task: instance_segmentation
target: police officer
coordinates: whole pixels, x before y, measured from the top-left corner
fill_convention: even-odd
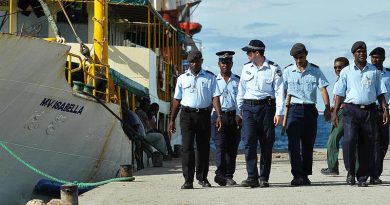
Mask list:
[[[295,65],[292,64],[285,69],[283,76],[284,86],[287,91],[287,95],[291,95],[291,107],[289,108],[286,129],[288,137],[288,148],[289,152],[293,178],[291,182],[292,186],[310,185],[312,183],[307,176],[312,174],[313,153],[313,149],[316,136],[318,112],[315,105],[317,97],[317,86],[320,90],[325,106],[324,114],[325,120],[330,121],[330,111],[329,98],[327,90],[328,82],[318,66],[307,61],[308,52],[303,43],[295,43],[290,51],[290,55],[295,59]]]
[[[221,128],[221,108],[219,98],[220,92],[214,75],[202,69],[202,55],[200,51],[191,51],[188,55],[187,59],[189,62],[189,69],[183,74],[178,77],[175,89],[174,98],[172,101],[171,117],[169,127],[171,133],[176,132],[175,123],[180,103],[181,107],[180,123],[182,139],[182,163],[183,175],[185,179],[185,183],[180,187],[183,189],[192,189],[193,185],[195,169],[195,163],[194,140],[196,140],[197,151],[196,164],[196,178],[202,187],[212,187],[207,178],[209,168],[210,134],[211,130],[210,125],[211,110],[210,108],[212,103],[217,115],[216,122],[216,127]]]
[[[328,139],[327,146],[327,161],[328,167],[323,169],[321,169],[321,173],[325,175],[338,175],[339,173],[339,165],[338,161],[339,147],[339,142],[344,133],[343,124],[342,126],[343,118],[343,109],[339,109],[341,110],[337,113],[338,117],[339,125],[338,127],[332,127],[331,132]],[[334,66],[335,74],[336,74],[338,78],[341,71],[344,67],[349,66],[349,62],[347,58],[343,57],[337,57],[334,62]],[[335,95],[334,97],[334,102],[335,100]],[[336,87],[335,85],[334,88]]]
[[[245,151],[246,167],[248,175],[247,179],[240,184],[245,187],[269,187],[269,180],[272,158],[272,149],[275,139],[275,128],[281,121],[281,116],[283,113],[283,97],[284,91],[283,86],[282,73],[280,67],[275,63],[269,60],[264,56],[265,46],[263,42],[259,40],[251,40],[248,45],[242,48],[247,54],[249,62],[243,66],[240,83],[238,88],[237,101],[238,113],[242,118],[242,127],[241,134],[245,144]],[[260,176],[257,166],[257,146],[259,140],[260,142],[261,155],[260,162]],[[240,123],[241,118],[237,116],[237,123]]]
[[[366,181],[369,175],[370,162],[374,162],[374,138],[376,134],[377,124],[377,108],[375,102],[378,99],[383,110],[382,124],[386,124],[388,120],[388,112],[386,103],[384,98],[385,88],[381,86],[381,74],[379,70],[367,62],[367,50],[366,44],[362,41],[357,41],[352,46],[351,51],[354,57],[354,64],[345,68],[341,71],[339,79],[335,89],[336,99],[335,107],[332,118],[333,126],[338,127],[338,122],[337,113],[339,110],[341,103],[345,103],[344,112],[344,132],[343,151],[345,167],[348,172],[346,182],[353,186],[356,182],[355,177],[357,178],[359,187],[364,187],[368,186]],[[356,146],[357,148],[359,167],[355,173]]]
[[[382,180],[379,177],[381,176],[383,169],[383,161],[387,152],[388,148],[389,140],[389,124],[385,124],[384,126],[382,118],[384,110],[378,105],[377,125],[379,129],[377,129],[377,135],[375,138],[374,152],[375,162],[374,170],[371,171],[370,178],[370,184],[381,184]],[[390,97],[390,93],[387,91],[390,91],[390,68],[383,68],[383,63],[385,59],[385,50],[381,47],[377,47],[370,52],[371,59],[371,63],[381,72],[382,80],[383,83],[386,87],[387,92],[384,95],[387,104],[389,103]]]
[[[216,53],[219,59],[218,65],[220,68],[220,72],[216,77],[217,82],[220,93],[221,93],[220,100],[222,112],[222,120],[223,128],[218,132],[214,124],[217,117],[215,110],[213,110],[211,119],[212,123],[211,127],[213,139],[216,146],[216,165],[217,167],[216,174],[214,181],[221,186],[229,185],[227,186],[236,185],[236,182],[232,179],[235,171],[237,151],[240,139],[239,130],[235,120],[236,114],[236,99],[239,81],[240,77],[232,73],[231,71],[233,64],[233,59],[234,51],[221,51]]]

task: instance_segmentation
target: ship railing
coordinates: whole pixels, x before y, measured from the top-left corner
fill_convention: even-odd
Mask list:
[[[109,101],[110,93],[108,83],[109,69],[109,65],[101,64],[96,63],[88,64],[86,59],[83,60],[80,56],[69,52],[68,57],[68,63],[66,68],[67,72],[67,83],[75,88],[77,81],[73,81],[72,75],[76,72],[82,71],[84,73],[84,77],[83,82],[78,82],[82,84],[81,88],[83,92],[87,92],[95,96],[103,96],[103,100],[107,102]],[[105,84],[104,90],[97,89],[101,84]],[[77,67],[72,64],[77,62],[78,66]],[[79,90],[78,88],[73,90]]]
[[[109,70],[110,66],[103,64],[93,63],[84,67],[84,71],[87,85],[92,85],[92,94],[97,97],[97,94],[101,94],[104,96],[104,100],[109,103],[109,99],[110,95],[108,82]],[[105,83],[105,87],[104,92],[96,88],[101,86],[98,86],[103,83]]]
[[[71,87],[72,85],[72,74],[79,71],[83,68],[84,63],[81,57],[77,55],[72,53],[68,53],[68,67],[64,68],[69,71],[67,72],[68,76],[68,83]],[[77,68],[73,68],[72,64],[73,60],[73,58],[76,58],[78,61],[78,66]]]

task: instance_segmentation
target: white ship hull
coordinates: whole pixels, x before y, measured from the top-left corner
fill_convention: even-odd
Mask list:
[[[43,172],[60,179],[69,181],[88,182],[97,181],[114,177],[121,164],[131,164],[132,155],[131,142],[122,130],[121,123],[102,106],[98,102],[75,96],[65,79],[64,65],[70,47],[37,39],[0,33],[0,140],[21,158]],[[44,178],[19,162],[5,150],[0,147],[0,204],[22,204],[29,200],[32,194],[34,186],[39,180]],[[117,105],[108,103],[107,106],[119,115],[119,109]]]

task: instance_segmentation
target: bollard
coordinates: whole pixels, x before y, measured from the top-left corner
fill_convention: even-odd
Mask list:
[[[133,175],[133,166],[131,165],[125,164],[127,165],[120,165],[119,177],[132,177]]]
[[[152,157],[152,162],[154,167],[162,167],[163,165],[163,155],[159,152],[153,152]]]
[[[78,189],[77,185],[71,184],[66,184],[61,186],[61,200],[65,202],[67,202],[73,205],[78,205]]]
[[[174,153],[177,157],[181,157],[182,149],[182,145],[178,144],[175,144],[174,147]]]

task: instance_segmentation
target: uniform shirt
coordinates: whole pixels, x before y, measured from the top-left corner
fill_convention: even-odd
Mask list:
[[[344,103],[350,103],[362,105],[368,105],[373,103],[377,100],[377,96],[381,94],[386,92],[386,89],[382,83],[381,77],[381,71],[371,64],[367,63],[365,67],[361,71],[355,64],[346,67],[341,71],[339,80],[334,90],[334,94],[345,98]]]
[[[249,99],[260,100],[269,97],[276,99],[276,115],[283,115],[283,97],[284,93],[282,73],[280,68],[278,65],[267,59],[266,58],[262,65],[258,69],[255,64],[251,62],[244,65],[242,70],[241,79],[239,83],[237,98],[237,114],[240,114],[241,112],[244,99]]]
[[[319,67],[311,63],[307,63],[307,65],[302,73],[298,67],[294,64],[286,68],[283,74],[284,85],[286,90],[287,90],[287,94],[291,94],[291,103],[302,104],[315,104],[317,101],[317,87],[322,88],[328,86],[329,84],[326,78],[319,68]]]
[[[390,104],[390,69],[388,68],[383,68],[382,73],[381,71],[382,81],[382,86],[384,85],[386,89],[385,95],[385,99],[387,104]]]
[[[194,76],[191,72],[191,70],[188,70],[184,73],[178,77],[175,89],[174,98],[181,101],[181,105],[193,108],[205,108],[209,107],[212,103],[212,98],[216,97],[221,95],[214,75],[201,69],[197,76]]]
[[[338,85],[336,85],[339,79],[339,76],[338,76],[333,88],[332,95],[333,93],[333,104],[335,107],[336,103],[336,96],[338,95],[335,94],[335,90],[337,86]],[[341,104],[340,108],[344,108],[345,106],[344,102],[343,104]]]
[[[218,88],[221,94],[220,99],[221,107],[222,111],[231,111],[236,110],[237,113],[236,105],[237,107],[236,99],[240,77],[232,73],[230,77],[227,82],[224,79],[220,73],[216,76],[217,85],[218,83]]]

